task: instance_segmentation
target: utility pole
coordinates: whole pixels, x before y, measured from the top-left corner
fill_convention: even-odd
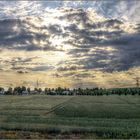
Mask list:
[[[39,81],[37,79],[36,85],[38,89],[39,86]]]
[[[140,83],[139,85],[140,79],[140,77],[135,77],[137,78],[132,78],[136,80],[136,87],[139,88]]]
[[[139,77],[138,79],[137,77],[136,82],[137,87],[139,87]]]

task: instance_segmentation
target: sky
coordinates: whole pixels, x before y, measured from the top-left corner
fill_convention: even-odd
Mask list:
[[[137,84],[135,78],[140,76],[140,1],[136,0],[117,0],[71,1],[46,1],[17,1],[11,0],[13,1],[0,1],[0,86],[8,87],[11,86],[26,86],[35,87],[38,80],[40,87],[58,87],[58,86],[71,88],[100,87],[106,88],[127,87],[133,87]]]

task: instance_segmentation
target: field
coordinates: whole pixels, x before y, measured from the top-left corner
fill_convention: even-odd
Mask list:
[[[86,138],[120,138],[140,138],[140,96],[136,95],[130,96],[132,95],[122,96],[117,95],[101,96],[56,96],[40,95],[18,96],[12,96],[0,96],[0,137],[1,139],[5,138],[9,139],[16,138],[30,138],[34,139],[49,138],[81,138],[79,139]]]

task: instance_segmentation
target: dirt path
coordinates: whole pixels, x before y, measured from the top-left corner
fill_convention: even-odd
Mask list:
[[[77,96],[72,96],[71,98],[59,104],[58,104],[50,109],[49,111],[44,114],[45,115],[47,115],[53,112],[57,109],[63,107],[69,102]]]

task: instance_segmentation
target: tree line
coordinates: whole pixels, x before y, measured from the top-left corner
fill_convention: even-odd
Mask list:
[[[110,89],[100,88],[96,87],[98,88],[84,88],[86,89],[80,88],[73,88],[75,89],[63,88],[60,87],[56,88],[44,88],[46,89],[38,88],[34,88],[32,91],[28,86],[28,88],[24,86],[20,87],[21,86],[17,87],[14,88],[10,87],[6,90],[4,88],[0,87],[0,95],[33,95],[38,94],[55,95],[86,95],[94,96],[111,95],[140,95],[140,88],[136,87],[138,88],[114,88]]]

